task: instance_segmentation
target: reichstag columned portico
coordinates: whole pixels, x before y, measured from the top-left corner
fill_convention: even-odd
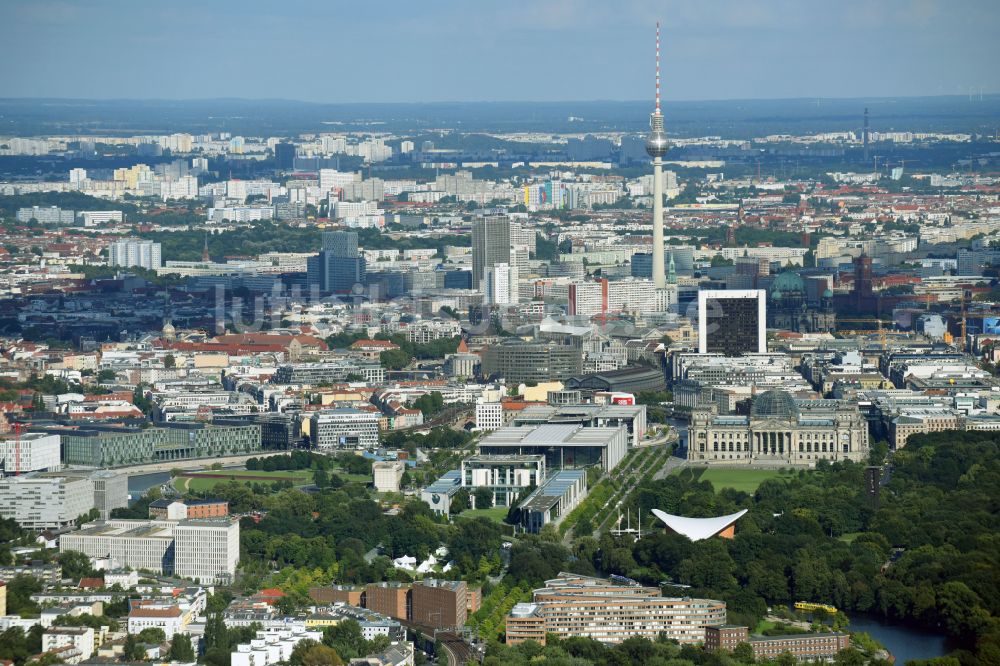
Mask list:
[[[863,461],[867,459],[869,446],[867,423],[855,406],[835,400],[796,400],[784,391],[770,390],[754,398],[749,416],[719,414],[715,404],[693,409],[688,430],[688,459],[693,462],[727,464],[771,464],[813,466],[819,459]]]

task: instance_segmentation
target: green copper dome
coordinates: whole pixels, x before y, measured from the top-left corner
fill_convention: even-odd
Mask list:
[[[793,293],[803,293],[805,289],[804,281],[798,274],[790,271],[786,271],[779,274],[771,284],[770,289],[772,296],[778,296],[779,291],[781,295]]]

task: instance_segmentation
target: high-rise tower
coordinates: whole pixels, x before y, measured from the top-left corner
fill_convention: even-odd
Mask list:
[[[866,166],[869,160],[869,111],[867,106],[864,111],[863,141],[863,158]]]
[[[660,40],[659,21],[656,25],[656,72],[655,109],[650,118],[650,131],[646,143],[646,151],[653,159],[654,174],[653,193],[653,238],[652,261],[652,277],[655,287],[662,288],[666,286],[666,277],[664,267],[663,196],[662,171],[662,158],[666,153],[668,148],[660,102]]]

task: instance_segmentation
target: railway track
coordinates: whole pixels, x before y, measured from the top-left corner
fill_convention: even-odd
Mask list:
[[[455,666],[460,666],[471,663],[478,663],[474,656],[472,648],[458,635],[453,633],[438,633],[436,638],[448,654],[448,660],[450,665]]]

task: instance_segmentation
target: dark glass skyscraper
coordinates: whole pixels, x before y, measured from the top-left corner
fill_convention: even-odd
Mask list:
[[[349,293],[357,285],[366,285],[366,263],[364,258],[358,254],[358,236],[357,232],[338,231],[334,232],[325,232],[322,237],[322,250],[318,256],[307,258],[308,284],[317,286],[322,293]]]
[[[274,148],[275,158],[275,162],[278,169],[287,170],[293,169],[296,155],[296,148],[294,144],[285,142],[281,142],[276,144]]]
[[[716,353],[728,356],[737,356],[748,353],[766,353],[766,292],[762,290],[705,290],[698,293],[698,325],[699,353]]]

